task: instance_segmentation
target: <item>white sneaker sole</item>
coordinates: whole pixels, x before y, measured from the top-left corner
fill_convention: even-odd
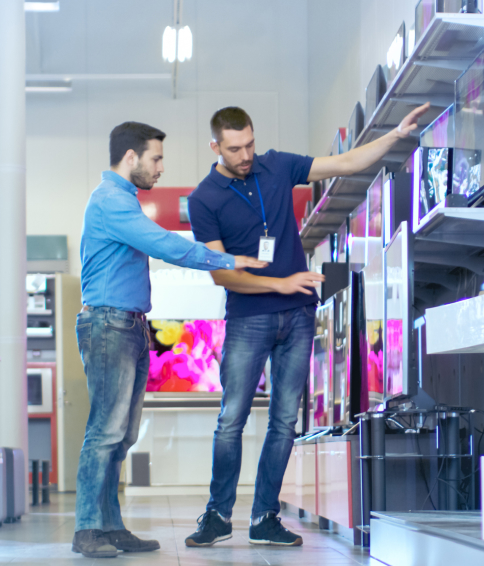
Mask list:
[[[190,547],[194,547],[211,546],[216,543],[219,542],[230,539],[234,535],[231,534],[227,535],[215,538],[212,542],[199,544],[195,543],[190,540],[186,541],[186,546]]]
[[[272,541],[268,540],[258,539],[253,539],[249,538],[249,543],[253,544],[266,545],[292,546],[301,546],[303,543],[302,538],[299,538],[295,541],[291,543],[277,542]]]

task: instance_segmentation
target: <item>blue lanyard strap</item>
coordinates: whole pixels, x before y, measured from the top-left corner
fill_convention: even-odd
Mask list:
[[[265,212],[259,184],[256,173],[254,173],[255,180],[260,200],[261,205],[262,217],[266,238],[268,234],[268,229]],[[248,198],[231,184],[228,185],[233,190],[253,208],[259,216],[259,213]]]

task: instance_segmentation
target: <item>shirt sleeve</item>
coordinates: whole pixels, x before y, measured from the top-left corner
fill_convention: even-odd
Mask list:
[[[305,156],[283,152],[279,152],[279,157],[283,160],[287,167],[291,180],[293,186],[301,184],[308,184],[308,178],[310,170],[314,160],[314,157]]]
[[[215,241],[222,240],[219,224],[213,211],[208,208],[200,199],[189,196],[188,201],[188,210],[191,227],[197,241],[205,243]]]
[[[233,255],[210,250],[201,243],[194,243],[189,241],[177,234],[166,230],[151,220],[144,214],[138,201],[135,196],[125,192],[118,192],[107,196],[103,201],[101,208],[104,227],[108,235],[116,241],[130,246],[150,256],[178,266],[202,270],[235,269],[235,259]]]

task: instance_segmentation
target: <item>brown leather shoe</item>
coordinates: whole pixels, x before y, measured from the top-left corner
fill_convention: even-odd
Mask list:
[[[126,552],[147,552],[160,549],[160,545],[158,541],[154,540],[142,540],[137,537],[128,530],[127,529],[112,531],[103,533],[110,544],[114,546],[117,549]]]
[[[113,558],[117,557],[118,552],[115,546],[111,545],[105,534],[102,530],[96,529],[88,529],[77,531],[74,536],[72,546],[72,551],[76,553],[80,553],[85,556],[91,558]]]

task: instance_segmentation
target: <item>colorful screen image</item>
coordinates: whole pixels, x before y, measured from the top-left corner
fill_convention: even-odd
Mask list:
[[[481,150],[475,150],[454,149],[453,184],[453,193],[463,194],[470,198],[480,190],[484,183],[481,177]]]
[[[147,392],[218,392],[223,390],[220,381],[220,365],[222,357],[222,348],[225,336],[225,320],[196,320],[192,321],[166,320],[151,320],[150,325],[154,350],[150,351],[150,364],[147,388]],[[265,376],[263,373],[257,389],[258,392],[265,391]]]
[[[376,255],[380,253],[383,247],[382,228],[382,200],[383,178],[383,172],[380,172],[375,179],[369,188],[367,194],[368,217],[367,234],[365,258],[365,264],[368,265]]]
[[[366,199],[350,214],[349,221],[348,250],[350,270],[358,272],[365,266],[366,244],[367,205],[367,201]]]
[[[387,382],[387,397],[399,396],[403,391],[403,324],[402,320],[387,320],[387,372],[386,380]]]
[[[383,320],[368,320],[366,324],[367,336],[367,352],[369,401],[371,407],[375,406],[383,401],[384,386],[383,379],[384,374],[383,369],[384,358],[383,353]]]
[[[444,201],[449,191],[449,170],[452,171],[452,150],[448,148],[424,148],[422,156],[423,161],[422,166],[422,177],[420,186],[419,205],[419,220],[423,219],[431,210]]]
[[[317,428],[331,426],[332,422],[330,412],[332,405],[332,375],[333,353],[333,302],[322,307],[319,307],[316,314],[316,334],[314,341],[313,379],[314,387],[313,400],[314,414],[314,427]]]

